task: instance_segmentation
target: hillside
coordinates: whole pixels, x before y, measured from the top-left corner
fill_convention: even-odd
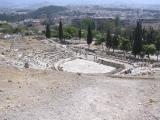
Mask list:
[[[21,21],[28,18],[39,18],[41,15],[46,14],[46,15],[51,17],[51,16],[60,14],[61,13],[66,13],[63,11],[69,10],[65,7],[57,6],[49,6],[45,7],[39,8],[35,10],[31,10],[29,13],[29,9],[27,14],[21,14],[23,15],[19,14],[10,14],[12,13],[8,14],[10,13],[6,14],[0,13],[0,20],[1,20],[12,22]],[[22,11],[22,9],[18,9],[17,12],[20,11]],[[27,12],[26,10],[25,12]]]
[[[55,15],[61,12],[65,12],[63,11],[67,10],[67,8],[59,6],[52,6],[54,5],[51,6],[43,7],[29,13],[30,16],[34,18],[37,18],[44,14],[46,14],[48,16]]]

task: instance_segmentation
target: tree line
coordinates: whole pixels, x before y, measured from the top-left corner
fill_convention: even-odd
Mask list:
[[[95,31],[92,25],[94,24],[92,22],[91,24],[87,21],[88,22],[85,27],[81,27],[79,28],[72,26],[64,27],[63,29],[62,22],[61,20],[59,23],[59,25],[57,31],[57,37],[59,38],[60,42],[64,42],[65,38],[69,38],[70,39],[73,37],[78,37],[79,39],[84,38],[85,38],[89,47],[92,43],[94,38],[95,38],[95,45],[102,45],[102,47],[104,43],[108,51],[113,50],[113,52],[117,49],[123,50],[125,56],[127,52],[131,51],[134,56],[140,58],[144,58],[146,55],[149,59],[151,54],[152,55],[156,54],[157,56],[157,61],[160,51],[160,33],[158,30],[154,30],[151,26],[148,30],[142,27],[142,22],[141,20],[137,20],[136,26],[132,28],[123,30],[121,27],[119,20],[119,18],[116,18],[114,27],[108,27],[108,28],[106,32],[99,31],[97,30]],[[46,26],[46,37],[49,38],[51,37],[50,25],[48,23]],[[86,35],[84,37],[84,30]]]

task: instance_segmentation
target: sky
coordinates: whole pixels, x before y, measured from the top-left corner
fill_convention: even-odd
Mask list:
[[[92,2],[96,4],[96,3],[99,4],[104,4],[104,3],[106,4],[112,2],[126,2],[131,3],[129,2],[134,3],[144,4],[142,3],[149,4],[155,4],[160,3],[160,0],[1,0],[0,1],[12,2],[14,1],[14,3],[26,3],[24,4],[35,3],[44,2],[44,1],[56,3],[59,4],[57,3],[61,4],[64,3],[62,4],[67,4],[74,3],[72,4],[77,3],[75,4],[79,3],[80,4],[85,2],[88,3],[88,2],[92,3]]]
[[[6,6],[11,4],[14,5],[27,5],[34,4],[45,3],[59,5],[87,5],[91,4],[94,5],[92,4],[97,5],[112,4],[160,4],[160,0],[0,0],[0,2],[3,6],[7,5]]]

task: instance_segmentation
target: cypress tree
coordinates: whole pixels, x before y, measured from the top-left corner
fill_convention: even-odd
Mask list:
[[[50,38],[51,37],[50,26],[48,23],[46,26],[46,38]]]
[[[147,39],[147,44],[154,44],[155,40],[156,42],[156,35],[157,37],[156,32],[151,26],[148,32]]]
[[[80,28],[78,33],[79,39],[81,39],[82,35],[81,29]]]
[[[114,50],[118,48],[119,42],[118,36],[116,34],[115,36],[114,34],[112,43],[113,53],[114,51]]]
[[[116,16],[115,21],[115,27],[118,27],[116,28],[120,27],[120,20],[119,16]]]
[[[133,48],[132,52],[135,56],[136,58],[136,55],[140,55],[140,54],[142,50],[142,24],[140,20],[138,22],[137,20],[137,25],[135,29],[135,35],[133,44]]]
[[[155,46],[156,46],[157,54],[157,61],[159,61],[160,48],[160,35],[158,35],[156,39]]]
[[[60,42],[63,42],[63,29],[61,20],[60,19],[59,26],[59,38]]]
[[[112,39],[111,34],[109,28],[106,35],[106,46],[109,50],[112,46]]]
[[[91,27],[89,24],[88,28],[87,41],[88,46],[90,47],[91,42],[92,44],[93,39]]]

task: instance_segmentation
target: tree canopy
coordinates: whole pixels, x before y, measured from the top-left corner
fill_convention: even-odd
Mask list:
[[[50,38],[51,36],[50,25],[48,23],[46,26],[46,38]]]
[[[132,51],[135,56],[141,53],[142,49],[142,23],[139,19],[139,21],[137,21],[137,25],[135,29],[135,35],[133,43],[133,50]]]
[[[89,24],[88,29],[87,39],[87,43],[90,47],[91,42],[92,44],[93,39],[91,26]]]
[[[63,28],[61,20],[60,19],[59,26],[59,38],[60,42],[63,42],[63,37],[64,39],[63,32]]]

